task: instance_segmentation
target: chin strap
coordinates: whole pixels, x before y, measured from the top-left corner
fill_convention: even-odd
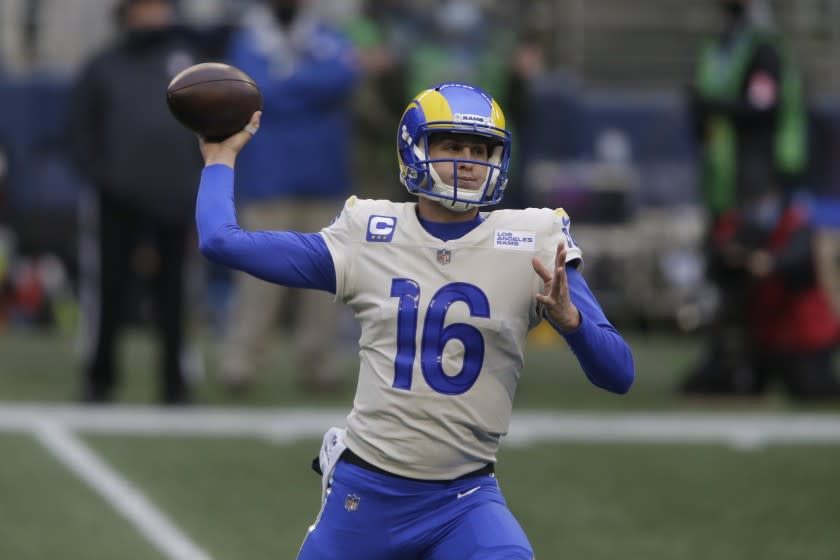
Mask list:
[[[444,199],[439,198],[429,197],[430,198],[434,198],[440,205],[449,210],[457,212],[464,212],[468,211],[473,208],[480,206],[477,204],[464,202]]]
[[[460,192],[462,198],[466,198],[468,200],[454,200],[455,192],[455,188],[443,181],[433,165],[429,165],[429,172],[432,182],[432,192],[449,196],[450,198],[446,199],[430,196],[427,198],[432,198],[444,207],[451,210],[459,212],[463,212],[479,205],[483,194],[483,190],[470,191],[465,189]],[[471,194],[474,193],[475,200],[469,200]]]

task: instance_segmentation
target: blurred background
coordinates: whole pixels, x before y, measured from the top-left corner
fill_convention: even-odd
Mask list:
[[[587,283],[634,350],[638,381],[629,395],[618,398],[590,387],[561,338],[546,328],[533,331],[517,400],[522,436],[536,414],[549,414],[554,426],[536,440],[514,437],[500,457],[500,479],[540,558],[835,558],[840,546],[840,402],[835,359],[840,305],[840,0],[277,0],[0,0],[0,496],[0,558],[292,558],[317,511],[320,480],[307,469],[321,430],[349,411],[355,386],[357,326],[348,310],[325,311],[301,297],[263,292],[199,256],[191,213],[201,164],[196,144],[166,113],[165,87],[171,77],[194,62],[228,61],[251,73],[266,95],[266,120],[276,114],[278,133],[261,153],[254,143],[250,184],[267,185],[239,195],[240,219],[256,228],[319,230],[347,194],[407,201],[394,158],[395,128],[407,100],[433,83],[454,79],[480,85],[500,101],[514,134],[514,164],[503,207],[564,207],[572,218],[574,237],[583,250]],[[284,152],[297,165],[294,185],[261,170],[282,167]],[[147,509],[124,506],[134,495],[147,500]],[[261,212],[276,203],[298,216]],[[587,421],[608,420],[587,432]],[[301,91],[314,105],[300,106]]]

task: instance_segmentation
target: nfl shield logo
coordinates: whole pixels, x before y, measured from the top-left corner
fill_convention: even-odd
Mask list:
[[[445,249],[441,249],[437,251],[437,260],[439,264],[449,264],[451,260],[451,250]]]
[[[360,497],[354,494],[350,494],[346,496],[344,505],[345,509],[349,512],[353,512],[357,510],[359,506],[360,501]]]

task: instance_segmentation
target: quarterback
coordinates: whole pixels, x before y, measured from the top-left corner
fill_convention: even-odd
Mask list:
[[[420,93],[411,101],[400,120],[396,138],[401,183],[418,198],[411,203],[349,198],[335,221],[317,233],[244,231],[237,225],[233,197],[235,158],[260,125],[257,112],[245,130],[221,142],[200,144],[206,163],[198,194],[197,215],[200,249],[210,259],[282,285],[328,291],[352,308],[361,326],[359,375],[354,402],[344,427],[329,430],[316,464],[323,477],[322,507],[301,548],[298,560],[531,560],[534,554],[526,535],[506,505],[493,471],[497,450],[508,429],[515,392],[523,366],[526,333],[545,319],[564,337],[591,383],[615,393],[627,393],[636,375],[630,348],[605,316],[581,275],[582,253],[570,231],[570,219],[562,209],[483,210],[503,199],[512,143],[501,108],[488,94],[467,84],[445,82]]]

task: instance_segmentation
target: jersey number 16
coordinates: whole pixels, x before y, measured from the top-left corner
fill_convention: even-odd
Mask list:
[[[470,389],[477,379],[482,367],[484,355],[484,338],[475,326],[464,323],[453,323],[444,327],[446,313],[453,303],[464,302],[468,307],[471,316],[490,318],[489,298],[477,287],[469,283],[455,282],[443,286],[433,296],[426,311],[421,341],[420,365],[425,380],[432,389],[440,393],[451,395],[463,394]],[[397,349],[393,387],[406,390],[411,390],[413,365],[416,355],[416,334],[418,326],[418,311],[420,296],[420,287],[413,279],[395,278],[392,283],[390,296],[399,298],[397,321]],[[464,356],[461,371],[454,375],[447,375],[443,368],[442,358],[445,345],[452,339],[460,340],[464,348]]]

